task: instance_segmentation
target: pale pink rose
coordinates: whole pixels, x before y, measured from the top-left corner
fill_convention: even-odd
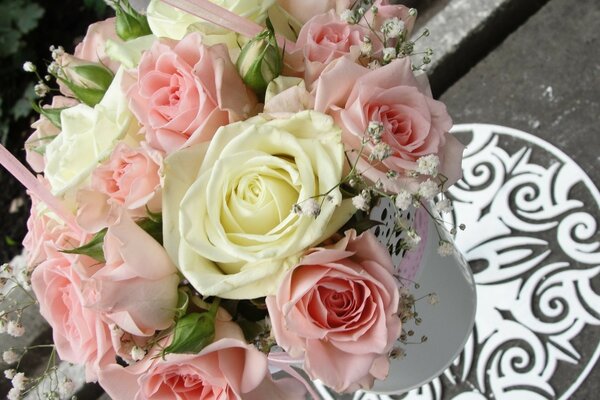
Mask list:
[[[82,279],[79,272],[88,270],[94,267],[77,264],[79,258],[54,251],[47,260],[41,263],[33,272],[31,279],[32,288],[39,302],[40,313],[46,319],[53,329],[53,339],[58,355],[62,360],[86,366],[86,380],[91,381],[97,380],[97,373],[100,368],[114,361],[115,355],[108,326],[103,320],[100,314],[91,309],[84,307],[84,299],[81,291]]]
[[[199,354],[169,354],[164,358],[157,356],[158,349],[139,362],[126,368],[114,364],[104,369],[100,375],[100,383],[113,400],[148,400],[159,399],[202,400],[206,399],[233,400],[237,399],[252,400],[274,399],[272,400],[303,399],[303,392],[298,385],[293,385],[287,380],[284,387],[271,380],[265,354],[245,342],[240,328],[234,323],[217,320],[214,342],[206,347]]]
[[[407,38],[410,38],[417,16],[415,15],[411,16],[409,13],[410,8],[400,4],[390,4],[390,2],[386,0],[377,0],[373,5],[377,7],[377,13],[374,19],[370,7],[364,17],[371,25],[375,31],[379,32],[384,22],[395,17],[404,22],[405,29],[407,33]]]
[[[77,45],[74,51],[74,57],[79,59],[101,64],[116,72],[120,64],[116,61],[114,61],[107,55],[105,50],[107,41],[110,40],[119,43],[123,41],[117,36],[115,24],[117,19],[113,17],[105,20],[94,23],[89,26],[86,34],[82,42]]]
[[[336,11],[338,14],[342,12],[350,6],[351,2],[350,0],[305,0],[301,1],[293,0],[277,0],[278,4],[293,17],[303,24],[305,23],[313,17],[320,14],[324,14],[332,10]]]
[[[230,59],[227,48],[222,44],[207,46],[202,43],[202,36],[198,33],[191,33],[178,42],[167,40],[157,41],[150,50],[143,55],[137,71],[137,80],[128,91],[131,109],[146,130],[146,139],[153,148],[170,153],[184,146],[210,140],[219,127],[248,117],[256,105],[256,99],[247,89]]]
[[[26,160],[35,172],[42,172],[45,167],[44,153],[46,145],[50,143],[54,137],[60,133],[60,129],[51,123],[45,116],[41,115],[39,119],[30,126],[35,130],[25,142]],[[51,106],[45,105],[44,108],[61,108],[74,106],[79,103],[76,99],[56,95],[52,98],[52,102]]]
[[[375,378],[384,380],[389,370],[388,354],[401,333],[401,321],[397,314],[399,297],[397,283],[393,275],[392,261],[387,251],[370,231],[357,236],[354,230],[346,232],[345,237],[333,246],[315,249],[303,258],[300,264],[288,273],[275,296],[269,296],[266,300],[274,334],[278,344],[293,357],[304,357],[304,368],[312,379],[319,379],[338,392],[372,387]]]
[[[80,190],[77,195],[78,208],[77,213],[77,221],[82,227],[90,232],[96,232],[112,224],[120,214],[125,213],[135,220],[146,217],[149,209],[152,212],[161,212],[161,180],[159,170],[162,163],[162,153],[149,147],[143,142],[140,147],[133,148],[122,142],[115,147],[109,159],[95,169],[92,175],[90,188]]]
[[[370,166],[366,160],[373,150],[373,144],[367,144],[358,165],[359,171],[364,171],[364,176],[373,182],[381,181],[387,190],[396,192],[403,188],[414,190],[415,179],[403,176],[408,171],[416,170],[416,162],[420,157],[432,154],[438,155],[440,159],[440,172],[448,178],[445,188],[456,182],[462,175],[461,165],[463,146],[455,137],[448,133],[452,125],[452,121],[443,103],[433,99],[425,75],[416,78],[412,70],[410,58],[402,58],[375,70],[362,67],[346,59],[342,59],[323,73],[321,77],[315,84],[315,109],[332,115],[343,131],[343,143],[350,148],[359,149],[370,121],[382,122],[384,129],[381,140],[392,148],[393,154],[381,162]],[[400,179],[390,179],[385,176],[388,169],[400,173]]]
[[[60,219],[52,213],[34,196],[31,196],[32,204],[29,217],[27,223],[27,233],[23,241],[23,244],[27,258],[29,268],[33,268],[45,260],[49,259],[52,255],[56,255],[56,250],[70,249],[81,246],[87,242],[90,236],[82,232],[75,232],[70,228]],[[49,184],[41,177],[37,178],[49,188]]]
[[[366,27],[359,25],[349,25],[334,12],[330,12],[315,16],[304,25],[300,31],[296,45],[296,51],[290,54],[287,61],[292,70],[303,74],[307,87],[311,88],[312,83],[316,80],[327,66],[335,60],[341,57],[346,56],[356,61],[360,56],[360,45],[364,37],[369,35],[370,31]],[[373,44],[377,51],[378,42],[373,39]]]
[[[178,296],[177,290],[179,279],[176,268],[166,253],[163,247],[126,215],[121,215],[115,224],[109,227],[105,237],[103,247],[106,264],[97,270],[84,284],[85,304],[103,314],[107,320],[111,321],[125,331],[138,336],[151,336],[158,330],[165,329],[172,325]]]

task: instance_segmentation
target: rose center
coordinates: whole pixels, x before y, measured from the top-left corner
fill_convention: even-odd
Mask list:
[[[293,205],[297,202],[299,194],[298,189],[291,183],[289,175],[286,171],[279,169],[265,169],[242,176],[226,196],[226,206],[223,211],[221,219],[227,233],[261,235],[268,234],[286,219],[289,215]]]

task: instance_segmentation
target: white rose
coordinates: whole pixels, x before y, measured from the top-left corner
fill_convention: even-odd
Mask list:
[[[343,226],[355,211],[348,200],[343,202],[340,191],[336,188],[341,179],[344,159],[340,130],[329,116],[313,111],[304,111],[286,119],[268,120],[260,116],[220,128],[210,143],[203,143],[178,151],[165,160],[165,182],[163,200],[163,230],[166,249],[182,273],[201,294],[207,296],[217,295],[226,298],[255,298],[275,293],[281,279],[306,249],[319,243]],[[328,192],[330,197],[324,200],[318,217],[296,215],[291,211],[294,204]]]
[[[216,34],[221,35],[227,33],[227,31],[211,23],[205,21],[195,16],[173,7],[159,0],[152,0],[149,5],[146,14],[151,31],[156,35],[160,37],[166,37],[177,40],[181,40],[188,32],[197,31],[212,35]],[[238,15],[249,19],[261,24],[265,21],[269,7],[275,3],[275,0],[210,0],[215,4],[232,12]]]
[[[138,127],[128,107],[128,100],[121,88],[121,84],[124,77],[124,70],[120,68],[100,103],[93,107],[82,104],[64,110],[61,114],[62,131],[51,143],[47,145],[45,154],[46,162],[44,173],[51,186],[53,194],[60,196],[84,182],[90,175],[94,168],[104,159],[109,156],[116,143],[127,136],[133,137],[137,131]]]

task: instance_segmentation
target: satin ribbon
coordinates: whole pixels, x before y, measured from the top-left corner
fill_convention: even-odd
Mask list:
[[[286,353],[269,353],[267,358],[270,365],[280,369],[304,385],[308,392],[311,396],[313,400],[320,400],[321,398],[315,391],[311,384],[299,373],[294,369],[292,365],[300,363],[302,360],[293,359]]]
[[[31,194],[35,196],[68,225],[70,229],[78,233],[83,231],[77,223],[72,213],[69,212],[60,201],[13,155],[3,146],[0,143],[0,164],[6,168]]]
[[[246,18],[242,17],[207,0],[162,0],[163,2],[188,13],[210,22],[221,27],[238,33],[248,37],[253,37],[263,31],[264,27]],[[277,34],[277,39],[279,46],[288,52],[292,52],[295,48],[295,43],[290,41]]]

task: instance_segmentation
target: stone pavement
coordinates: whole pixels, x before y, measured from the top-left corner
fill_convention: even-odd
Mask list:
[[[597,28],[600,17],[600,4],[595,0],[583,0],[575,2],[567,0],[551,0],[501,44],[441,96],[456,123],[489,123],[502,125],[526,131],[554,145],[572,158],[590,177],[596,187],[600,187],[600,125],[600,34]],[[576,348],[581,354],[581,364],[590,358],[600,342],[600,329],[583,330],[576,341]],[[579,400],[600,398],[600,367],[597,365],[571,398]],[[595,225],[590,225],[596,232],[590,232],[589,243],[600,239],[598,231],[598,204],[585,195],[583,187],[574,187],[570,194],[584,197],[582,209],[596,216]],[[575,381],[582,368],[564,363],[559,376],[552,383],[558,394]],[[596,276],[589,280],[596,295],[600,292],[600,278]],[[592,310],[597,319],[600,310],[597,303],[596,309]],[[600,255],[594,261],[596,266],[600,265]]]

